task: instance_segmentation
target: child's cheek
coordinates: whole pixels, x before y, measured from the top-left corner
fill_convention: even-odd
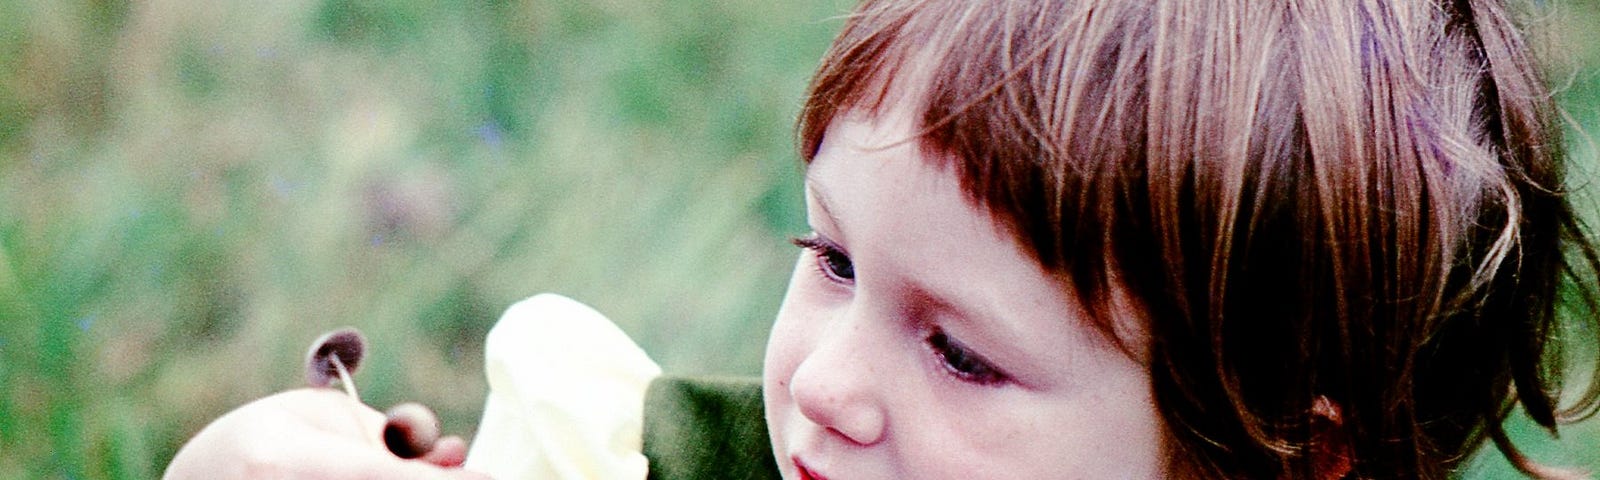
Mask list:
[[[798,261],[787,292],[770,334],[763,366],[763,381],[765,412],[773,450],[786,477],[792,476],[792,466],[788,462],[786,437],[791,434],[786,427],[800,415],[790,393],[793,374],[805,359],[812,341],[811,328],[821,328],[813,324],[816,319],[811,318],[819,301],[814,283],[819,280],[812,275],[811,256],[803,253]]]
[[[814,260],[810,254],[803,254],[798,259],[783,301],[773,325],[767,347],[763,371],[766,389],[782,388],[782,393],[786,395],[790,377],[803,360],[813,340],[812,330],[824,327],[822,318],[818,318],[819,305],[827,303],[825,293],[820,291],[819,278],[814,274],[812,264]]]
[[[802,253],[797,261],[789,285],[770,334],[764,365],[764,376],[774,381],[768,387],[787,387],[789,378],[814,345],[818,333],[827,327],[830,312],[849,305],[849,292],[821,278],[814,267],[815,258],[810,254]]]

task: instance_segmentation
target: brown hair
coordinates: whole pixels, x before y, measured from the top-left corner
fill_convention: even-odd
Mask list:
[[[1561,411],[1557,292],[1565,284],[1588,294],[1597,260],[1564,191],[1564,163],[1549,93],[1505,7],[1491,0],[1381,1],[1090,0],[1046,1],[867,0],[858,7],[824,59],[797,127],[802,153],[809,162],[832,119],[855,109],[874,115],[893,105],[920,115],[920,148],[959,174],[963,187],[1090,308],[1102,330],[1117,338],[1107,320],[1113,282],[1144,306],[1153,394],[1171,433],[1174,469],[1196,476],[1222,478],[1322,478],[1348,471],[1353,477],[1444,478],[1489,438],[1526,474],[1555,474],[1521,456],[1501,426],[1518,401],[1536,422],[1554,432],[1559,417],[1593,413],[1599,391],[1593,382],[1572,408]],[[1338,406],[1333,427],[1313,410],[1318,401]],[[1593,315],[1576,320],[1595,333]]]

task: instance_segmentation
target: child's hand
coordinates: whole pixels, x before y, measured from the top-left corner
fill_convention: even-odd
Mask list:
[[[340,391],[329,389],[302,389],[284,392],[257,400],[232,411],[211,423],[181,448],[167,469],[165,479],[207,478],[211,479],[264,478],[351,479],[402,478],[433,479],[488,479],[485,475],[459,469],[466,452],[465,441],[455,436],[442,438],[428,454],[415,460],[404,460],[387,451],[381,437],[386,417]]]

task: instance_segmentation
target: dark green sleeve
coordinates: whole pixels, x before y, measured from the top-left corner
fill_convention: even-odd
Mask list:
[[[664,376],[654,380],[647,391],[644,412],[643,451],[649,462],[648,480],[735,479],[763,480],[780,478],[772,453],[766,426],[759,379],[713,379]]]

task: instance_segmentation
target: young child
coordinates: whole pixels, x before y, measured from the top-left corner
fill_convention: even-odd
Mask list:
[[[618,476],[665,478],[778,475],[790,479],[921,478],[1447,478],[1488,441],[1532,478],[1568,475],[1521,456],[1501,425],[1517,405],[1554,434],[1560,419],[1594,412],[1599,391],[1593,384],[1563,407],[1560,341],[1594,344],[1597,318],[1579,314],[1565,330],[1556,315],[1560,290],[1590,300],[1598,261],[1564,190],[1564,164],[1550,95],[1506,8],[1494,1],[1040,1],[867,0],[852,14],[815,78],[798,127],[806,175],[809,234],[769,342],[762,388],[657,378],[644,406],[642,444],[649,466],[629,452],[641,436],[591,434],[634,465]],[[218,464],[339,476],[470,474],[392,458],[372,441],[373,429],[303,412],[361,409],[337,395],[301,391],[272,397],[220,418],[180,453],[168,476],[228,474]],[[490,414],[475,447],[514,455]],[[464,447],[452,442],[429,459],[435,464],[458,464]],[[279,434],[295,447],[227,443]],[[653,373],[646,365],[632,383],[635,398]],[[637,432],[624,421],[609,432]]]

